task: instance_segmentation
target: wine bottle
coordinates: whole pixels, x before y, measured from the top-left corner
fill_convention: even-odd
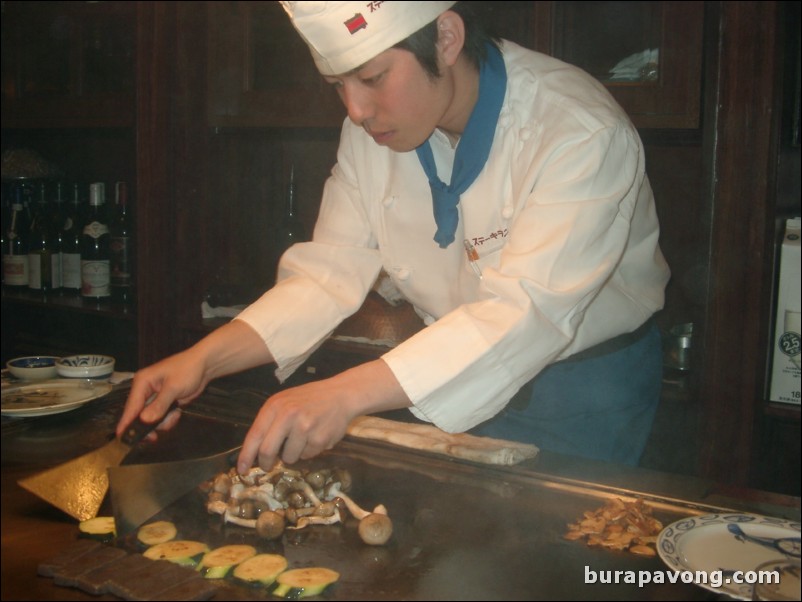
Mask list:
[[[284,213],[275,231],[275,242],[274,249],[276,262],[276,267],[281,257],[287,249],[295,243],[307,240],[305,227],[302,221],[296,216],[295,197],[294,166],[292,166],[285,201]]]
[[[52,290],[60,290],[63,285],[63,256],[65,213],[64,190],[64,184],[59,180],[55,185],[55,191],[51,207],[51,213],[50,217],[52,236],[52,255],[51,268]]]
[[[110,226],[110,279],[113,298],[125,304],[132,302],[133,298],[133,270],[132,263],[133,255],[132,248],[133,244],[131,219],[128,210],[128,190],[126,182],[117,182],[115,186],[116,206],[116,215]]]
[[[3,251],[3,277],[4,285],[13,289],[28,287],[29,278],[28,271],[29,267],[28,254],[28,224],[26,211],[23,202],[23,191],[21,185],[16,185],[14,195],[9,226]]]
[[[110,285],[110,236],[108,219],[106,215],[105,198],[105,184],[100,182],[90,184],[89,208],[81,239],[81,276],[82,282],[81,293],[86,299],[104,300],[109,298],[111,294]]]
[[[39,197],[34,212],[30,230],[28,250],[29,272],[29,289],[47,293],[52,287],[52,275],[53,235],[51,225],[51,218],[48,205],[46,184],[42,182],[39,186]]]
[[[62,245],[62,288],[66,291],[78,293],[81,289],[81,241],[83,229],[83,220],[79,184],[73,184],[72,198],[69,204],[63,226]]]

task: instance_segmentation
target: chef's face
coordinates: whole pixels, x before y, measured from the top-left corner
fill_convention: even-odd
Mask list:
[[[424,142],[438,125],[445,127],[449,120],[449,108],[452,104],[454,93],[453,81],[447,69],[441,77],[434,79],[428,75],[412,53],[404,49],[390,48],[352,72],[341,75],[325,77],[326,81],[335,86],[352,122],[362,127],[378,144],[399,152],[411,151]]]

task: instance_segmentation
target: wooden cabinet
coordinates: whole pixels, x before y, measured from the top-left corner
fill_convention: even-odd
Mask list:
[[[137,226],[135,239],[137,304],[122,307],[113,303],[90,304],[73,295],[54,292],[45,296],[3,291],[3,355],[48,351],[73,352],[97,351],[116,355],[120,369],[131,369],[159,358],[171,349],[169,296],[165,303],[172,268],[169,244],[171,237],[170,169],[170,98],[173,74],[169,67],[171,35],[171,3],[146,2],[9,2],[2,5],[2,149],[31,148],[62,169],[65,180],[83,183],[105,181],[109,191],[117,180],[129,182],[131,211]]]
[[[247,2],[209,2],[208,41],[208,124],[217,127],[305,127],[340,126],[345,116],[345,112],[335,92],[317,73],[308,48],[297,33],[279,3],[272,1]]]
[[[698,128],[700,124],[703,21],[703,2],[495,2],[472,2],[487,25],[500,36],[580,66],[603,82],[640,128]],[[277,2],[209,2],[208,54],[209,62],[208,100],[208,124],[218,127],[314,127],[339,126],[345,114],[333,90],[318,76],[307,48]],[[614,76],[612,69],[626,60],[637,65]],[[652,58],[638,62],[648,52]]]
[[[135,92],[136,4],[129,2],[4,2],[2,20],[2,138],[3,150],[32,149],[58,167],[66,181],[80,183],[84,203],[90,181],[105,181],[109,191],[119,179],[134,184],[136,177]],[[136,322],[133,309],[112,303],[92,304],[73,293],[54,291],[44,295],[23,291],[3,291],[3,358],[12,353],[71,352],[91,351],[113,353],[122,367],[136,366]],[[117,344],[99,340],[111,332]],[[4,194],[12,189],[4,180]],[[107,194],[107,204],[114,200]]]
[[[131,127],[135,117],[135,40],[136,2],[29,2],[13,1],[3,3],[2,28],[2,127]]]

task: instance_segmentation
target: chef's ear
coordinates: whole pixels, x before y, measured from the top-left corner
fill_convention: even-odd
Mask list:
[[[443,62],[446,66],[454,66],[464,45],[465,39],[465,27],[462,19],[455,11],[446,11],[438,17],[437,22],[438,35],[437,46]]]

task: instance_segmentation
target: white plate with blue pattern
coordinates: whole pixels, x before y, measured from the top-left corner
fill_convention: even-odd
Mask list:
[[[106,382],[95,381],[87,379],[55,379],[34,384],[12,385],[2,388],[2,416],[19,418],[26,417],[35,417],[62,413],[76,409],[93,400],[107,395],[112,389],[112,385]]]
[[[719,594],[725,594],[740,600],[751,600],[754,583],[739,583],[748,572],[753,571],[761,564],[775,560],[800,561],[800,523],[761,515],[744,513],[716,513],[681,519],[666,527],[659,535],[657,541],[657,551],[662,560],[672,569],[679,572],[702,572],[706,578],[693,580],[699,586]],[[710,577],[715,571],[721,578],[721,587],[714,587]]]

